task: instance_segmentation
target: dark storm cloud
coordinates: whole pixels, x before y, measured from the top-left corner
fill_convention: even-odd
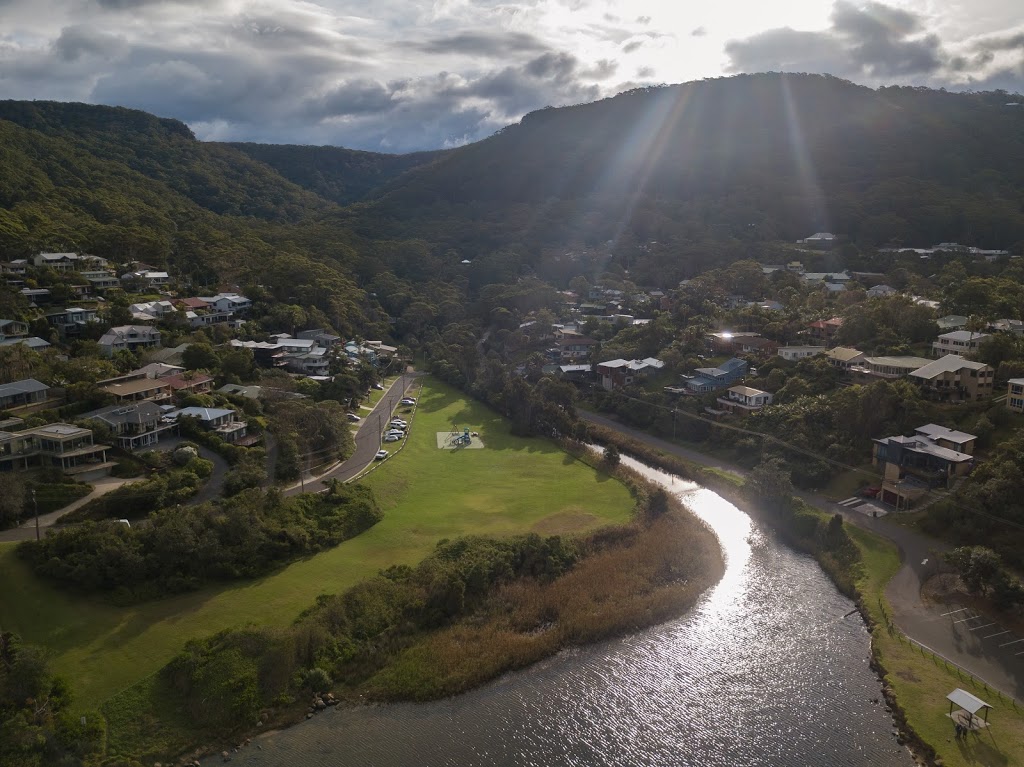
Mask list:
[[[1011,51],[1013,50],[1024,49],[1024,33],[1018,33],[1013,35],[988,37],[975,41],[973,48],[977,50],[985,52]]]
[[[520,32],[494,33],[477,31],[463,33],[437,38],[420,43],[414,43],[412,47],[427,53],[453,53],[476,57],[483,56],[499,58],[506,58],[512,55],[537,52],[548,50],[548,46],[532,35]]]
[[[310,100],[306,103],[304,111],[308,116],[317,117],[344,115],[348,116],[377,114],[389,111],[397,104],[396,91],[401,89],[402,82],[392,83],[387,87],[378,82],[367,80],[357,80],[341,84],[333,88],[321,97]]]
[[[847,77],[889,78],[913,75],[928,75],[938,72],[950,58],[936,35],[922,34],[925,24],[920,16],[876,2],[858,5],[841,0],[833,5],[830,29],[818,32],[799,31],[788,28],[768,30],[743,40],[730,41],[725,48],[730,60],[729,70],[734,72],[775,70],[824,72]]]
[[[124,50],[125,44],[123,40],[115,36],[99,31],[92,27],[78,25],[64,28],[57,39],[53,44],[53,51],[61,59],[68,61],[74,61],[86,56],[97,56],[108,57],[113,56]]]

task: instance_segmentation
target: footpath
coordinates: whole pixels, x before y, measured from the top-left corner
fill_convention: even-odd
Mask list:
[[[996,618],[987,616],[972,608],[928,604],[921,600],[921,585],[937,571],[937,559],[951,547],[943,542],[890,521],[884,515],[874,516],[870,503],[861,512],[852,506],[835,503],[816,494],[798,491],[797,495],[811,506],[830,514],[840,513],[846,521],[877,534],[895,544],[899,550],[902,566],[885,589],[892,612],[892,620],[904,635],[969,672],[989,686],[1018,701],[1024,701],[1024,638],[1001,624]],[[580,411],[579,416],[589,422],[614,430],[654,448],[703,466],[745,477],[747,472],[742,468],[692,449],[663,440],[602,415]]]

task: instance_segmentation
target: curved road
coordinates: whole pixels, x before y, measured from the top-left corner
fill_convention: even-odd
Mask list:
[[[381,434],[408,388],[422,373],[411,371],[396,379],[371,411],[363,416],[355,436],[355,449],[352,455],[326,472],[305,482],[307,492],[320,492],[323,488],[323,483],[336,479],[344,482],[354,478],[373,462],[375,453],[381,448]],[[282,492],[288,497],[304,492],[301,483]]]
[[[922,602],[920,595],[923,582],[936,573],[938,556],[951,548],[948,544],[892,522],[884,517],[874,518],[811,493],[797,491],[797,495],[808,503],[829,514],[839,513],[848,521],[892,541],[898,548],[903,565],[886,587],[886,596],[893,611],[893,620],[903,633],[964,668],[1005,694],[1024,701],[1024,637],[975,610],[957,610],[957,606],[929,605]],[[579,416],[589,422],[612,429],[655,448],[701,465],[744,475],[745,470],[694,450],[671,443],[620,423],[614,419],[588,412],[579,411]]]

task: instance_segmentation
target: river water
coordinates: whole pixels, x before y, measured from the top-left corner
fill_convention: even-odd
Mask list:
[[[893,724],[882,703],[880,682],[869,668],[869,636],[858,614],[847,616],[854,604],[839,593],[812,559],[791,550],[740,510],[714,493],[623,457],[622,461],[675,492],[717,532],[727,559],[726,574],[685,617],[630,636],[566,652],[469,693],[440,702],[331,709],[292,728],[263,736],[233,756],[233,766],[290,767],[522,766],[527,767],[655,766],[718,767],[909,766],[914,761],[895,741]]]

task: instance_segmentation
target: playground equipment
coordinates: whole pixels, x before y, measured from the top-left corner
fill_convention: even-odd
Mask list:
[[[471,444],[472,440],[470,429],[467,427],[460,433],[458,426],[454,426],[452,432],[449,436],[447,441],[449,445],[456,447],[461,446],[467,446]]]

